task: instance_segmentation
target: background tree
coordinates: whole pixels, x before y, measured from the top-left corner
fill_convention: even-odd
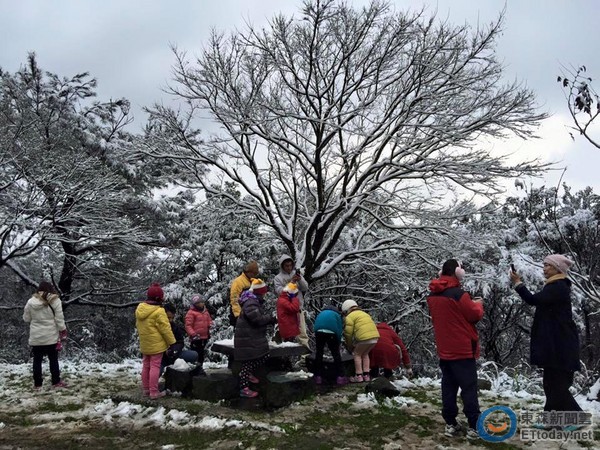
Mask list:
[[[323,278],[344,261],[370,258],[379,250],[411,248],[404,240],[407,235],[436,232],[447,229],[443,223],[458,214],[453,208],[442,214],[439,200],[455,189],[487,195],[498,191],[498,179],[537,172],[543,166],[531,161],[512,166],[476,146],[482,137],[501,138],[511,133],[526,138],[545,115],[535,112],[533,93],[518,84],[502,84],[502,68],[494,55],[494,42],[500,32],[501,19],[487,27],[473,31],[467,26],[453,26],[419,14],[392,12],[389,5],[377,1],[360,10],[330,1],[306,1],[297,17],[274,16],[266,30],[250,27],[227,38],[215,32],[199,58],[191,63],[183,52],[176,51],[175,82],[170,91],[189,107],[178,112],[160,105],[153,108],[149,126],[154,132],[145,152],[191,170],[198,186],[215,195],[226,196],[239,211],[246,211],[275,234],[299,264],[305,267],[308,280]],[[192,125],[198,111],[208,112],[220,129],[202,140]],[[213,187],[215,179],[233,181],[244,194],[239,198]],[[360,216],[363,231],[345,236],[355,240],[349,245],[339,245],[345,230]],[[380,237],[373,231],[380,226],[397,232]]]
[[[598,94],[592,85],[593,79],[587,76],[587,69],[584,64],[575,70],[569,69],[565,69],[562,75],[558,76],[557,80],[561,85],[573,123],[572,129],[577,135],[581,135],[596,148],[600,149],[600,139],[597,119],[600,114],[600,103]],[[570,134],[573,139],[575,138],[572,132]]]
[[[0,267],[7,264],[25,283],[35,286],[41,276],[50,276],[58,287],[65,305],[95,296],[108,296],[120,292],[131,292],[131,278],[122,260],[139,258],[143,253],[142,246],[159,244],[152,229],[145,224],[145,213],[151,206],[148,197],[153,182],[135,173],[135,162],[125,156],[131,149],[133,139],[122,129],[129,121],[128,102],[124,99],[104,103],[91,101],[97,83],[84,72],[69,79],[45,72],[38,67],[35,56],[30,54],[26,65],[13,75],[3,72],[0,78],[0,121],[2,140],[2,173],[7,175],[0,192],[1,248]],[[16,260],[34,252],[26,271]],[[77,295],[73,296],[77,279]]]

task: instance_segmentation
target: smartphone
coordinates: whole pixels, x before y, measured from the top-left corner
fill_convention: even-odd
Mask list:
[[[513,263],[511,263],[510,266],[512,272],[515,273],[516,273],[516,271],[515,267]]]
[[[301,275],[301,269],[297,268],[295,271],[295,274],[299,276]]]

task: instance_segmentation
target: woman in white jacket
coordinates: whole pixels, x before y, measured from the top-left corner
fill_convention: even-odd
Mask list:
[[[53,387],[66,387],[65,383],[61,381],[58,359],[58,351],[60,347],[60,341],[66,338],[66,330],[61,301],[52,284],[46,281],[42,281],[39,286],[37,292],[30,298],[25,306],[23,317],[24,321],[30,324],[29,344],[32,348],[33,356],[33,367],[34,389],[40,389],[43,383],[42,368],[42,362],[44,355],[48,357]]]

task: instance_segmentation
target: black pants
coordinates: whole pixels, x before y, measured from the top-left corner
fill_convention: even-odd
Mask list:
[[[203,365],[205,356],[205,348],[208,342],[208,339],[197,339],[192,341],[190,346],[192,350],[196,351],[198,354],[198,363],[201,367]]]
[[[463,411],[467,419],[470,428],[476,429],[480,412],[478,400],[476,363],[475,359],[465,359],[461,360],[440,360],[440,366],[442,373],[441,389],[442,391],[442,415],[446,423],[450,425],[455,425],[458,413],[457,400],[458,389],[461,388],[461,396],[463,403]]]
[[[582,410],[570,392],[569,389],[573,382],[574,372],[557,368],[544,368],[543,373],[543,387],[546,398],[546,402],[544,407],[544,411],[580,411]]]
[[[58,352],[56,349],[56,344],[40,346],[32,346],[33,358],[33,370],[34,386],[39,387],[43,385],[42,367],[43,356],[48,356],[50,370],[52,379],[52,384],[56,384],[60,382],[60,372],[58,358]]]
[[[316,331],[315,335],[316,343],[316,350],[314,371],[316,376],[317,375],[321,376],[323,371],[323,358],[325,346],[326,344],[334,360],[334,369],[337,376],[341,376],[343,375],[340,351],[340,342],[336,334]]]

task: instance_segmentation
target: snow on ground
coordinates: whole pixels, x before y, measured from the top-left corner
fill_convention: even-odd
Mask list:
[[[91,423],[126,429],[142,429],[149,426],[171,430],[215,430],[248,428],[260,432],[286,434],[285,429],[272,422],[268,414],[257,418],[242,418],[233,411],[220,417],[211,406],[205,413],[189,412],[175,398],[167,405],[140,399],[140,403],[118,397],[121,392],[139,390],[140,382],[141,360],[131,359],[118,363],[97,363],[86,361],[60,361],[63,378],[70,386],[66,389],[54,389],[46,384],[42,390],[34,391],[30,364],[0,364],[0,402],[3,406],[0,412],[0,437],[17,427],[15,417],[26,417],[27,421],[38,428],[52,430],[59,423],[62,430],[73,430]],[[422,412],[428,399],[438,401],[428,405],[428,411],[435,417],[439,411],[440,379],[422,377],[410,380],[403,378],[392,381],[402,395],[382,400],[378,399],[372,394],[360,393],[360,385],[355,400],[348,403],[348,409],[361,410],[380,407],[397,408],[409,412],[417,407]],[[481,392],[482,410],[497,403],[511,406],[517,412],[522,409],[541,410],[545,398],[539,394],[538,380],[512,379],[501,371],[492,381],[490,390]],[[594,400],[600,388],[599,381],[587,395],[578,395],[577,400],[583,409],[592,413],[595,428],[600,421],[600,402]],[[337,401],[351,393],[344,390],[335,390],[332,395],[337,397]],[[293,374],[300,378],[308,378],[312,374],[301,371]],[[45,383],[49,382],[48,364],[44,365]],[[207,363],[206,368],[220,366],[215,363]],[[292,415],[295,406],[287,408]]]

